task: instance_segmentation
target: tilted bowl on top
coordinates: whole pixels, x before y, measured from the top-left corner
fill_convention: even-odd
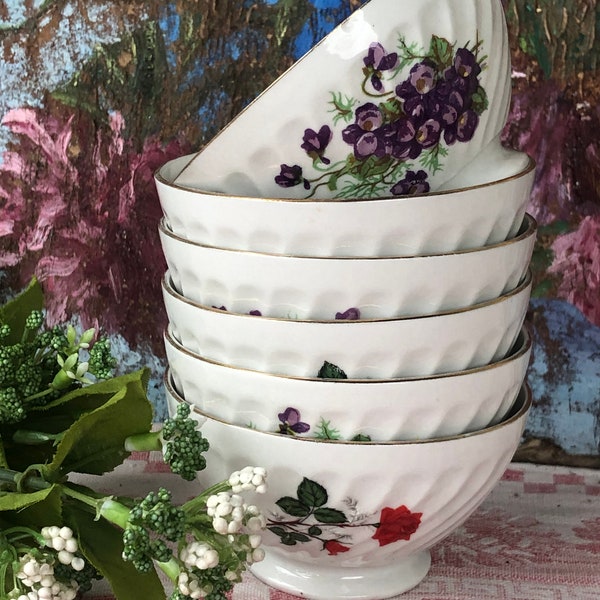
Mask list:
[[[315,377],[325,361],[336,365],[350,378],[388,378],[429,375],[462,370],[483,365],[503,358],[516,340],[525,316],[531,291],[531,273],[513,290],[498,298],[463,309],[419,317],[387,319],[316,321],[283,319],[233,313],[192,302],[173,289],[168,271],[162,281],[163,297],[173,336],[190,350],[206,358],[231,365],[279,374]]]
[[[208,192],[182,186],[172,181],[189,157],[181,157],[168,162],[155,173],[155,180],[161,205],[169,227],[174,233],[197,243],[232,249],[304,256],[372,257],[409,256],[450,252],[494,244],[516,235],[522,223],[535,176],[535,163],[526,154],[503,148],[500,155],[494,150],[493,168],[473,168],[471,174],[463,174],[469,186],[438,193],[420,194],[395,198],[315,202],[266,197],[256,198]],[[487,166],[487,159],[478,156],[476,162],[483,161]]]
[[[426,576],[430,565],[429,549],[456,529],[479,506],[501,477],[519,444],[531,402],[530,390],[524,385],[510,414],[499,424],[465,435],[410,442],[350,442],[317,440],[266,433],[213,418],[194,408],[191,414],[202,423],[201,431],[210,443],[207,459],[207,470],[198,474],[202,485],[212,484],[247,466],[264,467],[267,471],[267,493],[250,496],[248,500],[259,507],[267,519],[267,530],[263,536],[266,559],[251,566],[253,573],[272,586],[305,597],[324,600],[339,599],[379,599],[394,596],[415,586]],[[171,384],[167,376],[165,383],[168,406],[172,415],[182,400]]]
[[[424,315],[462,308],[495,298],[515,288],[526,273],[532,255],[537,227],[534,219],[527,214],[518,235],[506,241],[481,248],[442,254],[414,257],[364,258],[337,258],[301,257],[242,251],[219,248],[194,243],[171,232],[163,220],[159,227],[159,235],[173,285],[186,298],[208,306],[224,307],[230,312],[243,313],[257,311],[264,316],[300,319],[329,320],[340,318],[366,319]]]
[[[434,192],[472,160],[498,135],[505,125],[511,95],[510,50],[501,0],[371,0],[365,3],[263,92],[192,158],[176,178],[176,183],[216,192],[254,196],[301,198],[370,198],[406,194],[412,187]]]
[[[259,430],[309,437],[335,437],[349,441],[357,436],[369,436],[373,441],[422,439],[462,434],[499,423],[512,406],[525,377],[531,353],[531,339],[525,327],[506,358],[482,367],[431,377],[381,380],[329,379],[292,377],[233,367],[205,359],[183,347],[167,330],[165,334],[166,355],[174,386],[186,400],[208,415],[235,424],[249,426]]]

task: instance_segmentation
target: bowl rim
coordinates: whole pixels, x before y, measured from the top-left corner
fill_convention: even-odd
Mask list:
[[[534,158],[526,153],[514,150],[520,154],[527,156],[528,160],[526,166],[515,173],[501,178],[469,186],[419,194],[399,196],[383,196],[369,199],[361,198],[293,198],[275,197],[247,196],[207,190],[182,185],[169,180],[163,175],[162,170],[175,160],[183,158],[183,156],[177,157],[166,162],[154,171],[154,178],[156,182],[167,187],[190,193],[224,199],[225,198],[247,201],[253,201],[275,203],[333,204],[362,203],[369,203],[397,201],[405,202],[414,199],[434,198],[463,193],[468,191],[481,190],[492,186],[496,186],[526,177],[536,169],[536,162]],[[193,161],[191,157],[189,162],[184,169]],[[202,151],[193,154],[193,158]]]
[[[526,273],[516,287],[506,293],[491,299],[468,306],[456,309],[449,309],[425,315],[410,315],[395,317],[378,318],[351,320],[336,319],[322,320],[300,319],[289,319],[278,317],[252,315],[232,312],[195,302],[178,292],[173,286],[169,269],[165,273],[161,280],[161,285],[163,292],[170,295],[178,302],[186,304],[201,311],[245,319],[250,319],[274,322],[319,325],[338,325],[361,324],[394,322],[411,320],[415,321],[429,318],[442,317],[478,310],[507,301],[511,298],[525,292],[532,284],[533,274],[530,266]]]
[[[523,220],[517,232],[513,237],[487,245],[436,253],[401,255],[371,256],[330,256],[302,255],[286,253],[270,252],[232,248],[207,244],[183,237],[170,229],[168,223],[166,215],[160,219],[158,227],[159,235],[164,235],[171,238],[176,242],[198,248],[222,252],[233,255],[247,255],[267,258],[274,257],[285,259],[307,259],[312,260],[345,261],[378,262],[407,260],[413,258],[429,259],[480,253],[484,253],[508,246],[512,246],[532,237],[536,236],[538,228],[537,220],[531,214],[524,212]]]
[[[172,383],[170,368],[166,368],[163,378],[163,382],[166,393],[171,395],[178,402],[183,402],[189,406],[191,410],[199,416],[201,424],[209,420],[241,430],[251,431],[259,435],[295,440],[302,443],[317,443],[332,444],[342,446],[364,446],[368,447],[422,445],[444,442],[456,441],[474,437],[492,432],[508,426],[526,417],[533,402],[531,389],[527,381],[523,381],[520,389],[507,416],[499,423],[473,431],[455,435],[411,440],[363,441],[321,439],[298,436],[289,436],[274,432],[268,432],[228,422],[204,412],[187,400],[180,394]],[[524,395],[522,402],[518,403],[520,396]]]
[[[350,385],[365,384],[369,385],[381,383],[402,385],[422,380],[431,381],[458,378],[485,371],[491,371],[518,360],[531,351],[533,343],[533,339],[528,326],[524,323],[513,345],[506,356],[499,360],[476,367],[456,371],[420,376],[415,376],[392,378],[358,378],[336,379],[281,374],[262,371],[228,364],[202,356],[190,350],[175,338],[169,325],[164,329],[163,336],[165,344],[169,343],[175,350],[192,358],[211,365],[237,371],[248,372],[253,375],[274,379],[312,382],[316,383]]]

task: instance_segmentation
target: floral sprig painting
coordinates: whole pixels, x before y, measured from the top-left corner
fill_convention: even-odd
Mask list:
[[[418,194],[430,192],[429,176],[443,170],[449,146],[459,143],[467,143],[473,138],[482,113],[488,108],[487,93],[480,83],[479,75],[486,66],[486,57],[481,55],[482,40],[459,47],[444,38],[433,35],[428,49],[407,43],[400,35],[396,49],[389,52],[379,43],[372,43],[363,61],[360,95],[362,99],[340,92],[331,92],[330,108],[331,122],[306,128],[300,144],[310,165],[281,164],[280,171],[274,178],[276,184],[282,187],[304,186],[307,198],[313,197],[323,185],[338,198],[361,198]],[[333,162],[327,155],[327,148],[335,136],[339,136],[348,147],[349,152],[345,160]],[[409,65],[410,70],[406,79],[400,76]]]
[[[281,511],[267,519],[267,529],[280,538],[281,543],[288,546],[307,543],[318,544],[321,550],[333,556],[351,551],[353,542],[353,531],[360,528],[370,530],[372,539],[377,541],[380,547],[410,539],[420,526],[423,513],[413,512],[404,505],[393,507],[384,506],[377,517],[358,513],[355,501],[346,499],[347,509],[343,510],[328,506],[329,496],[326,488],[317,482],[304,477],[297,488],[296,496],[284,496],[275,501]]]

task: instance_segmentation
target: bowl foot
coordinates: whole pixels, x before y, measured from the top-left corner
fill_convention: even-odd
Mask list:
[[[384,566],[370,567],[341,567],[309,565],[288,559],[280,554],[272,554],[268,549],[264,560],[251,566],[251,572],[262,581],[272,587],[301,597],[316,600],[379,600],[392,597],[405,592],[417,586],[424,578],[429,570],[431,562],[430,551],[424,551]]]

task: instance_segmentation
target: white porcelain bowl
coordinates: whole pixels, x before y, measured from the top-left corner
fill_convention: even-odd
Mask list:
[[[259,430],[319,438],[334,437],[348,441],[359,435],[370,437],[374,441],[423,439],[455,435],[477,430],[500,422],[510,409],[525,378],[531,352],[531,338],[524,328],[507,358],[482,367],[441,376],[388,380],[325,380],[317,378],[296,378],[237,368],[204,359],[186,349],[167,331],[165,335],[166,355],[174,386],[186,400],[207,414],[231,423],[253,427]]]
[[[174,288],[188,299],[209,306],[226,307],[230,312],[241,313],[257,311],[264,316],[300,319],[329,320],[348,317],[366,319],[424,315],[462,308],[495,298],[515,288],[526,273],[533,251],[537,227],[534,219],[527,214],[519,234],[507,241],[477,249],[429,256],[385,258],[328,258],[287,256],[225,249],[197,244],[171,233],[163,221],[159,228],[160,239]]]
[[[524,319],[531,291],[531,274],[515,289],[499,298],[461,310],[422,317],[372,320],[303,321],[237,314],[201,305],[188,300],[173,289],[168,272],[162,282],[164,302],[174,337],[190,350],[206,358],[234,366],[287,375],[315,377],[326,361],[342,369],[349,378],[371,378],[382,379],[447,373],[484,365],[501,359],[507,354],[517,337]]]
[[[522,223],[535,176],[535,164],[526,154],[512,150],[504,150],[499,154],[494,152],[494,168],[475,169],[460,175],[470,186],[439,193],[372,200],[308,202],[270,198],[254,198],[205,192],[173,183],[175,176],[190,157],[181,157],[168,162],[155,173],[155,180],[162,209],[173,232],[198,243],[217,247],[303,256],[407,256],[442,253],[494,244],[516,235]],[[474,179],[479,178],[478,185],[471,185]]]
[[[379,599],[394,596],[413,587],[426,576],[430,563],[429,549],[452,532],[478,507],[499,480],[518,446],[531,403],[530,391],[524,386],[510,415],[499,424],[470,434],[416,442],[353,443],[324,441],[272,434],[234,425],[212,418],[195,409],[193,415],[203,424],[201,430],[210,443],[207,459],[207,470],[198,474],[203,486],[216,482],[249,465],[267,469],[267,492],[249,498],[267,517],[267,530],[262,538],[267,558],[251,567],[254,574],[272,586],[303,597],[319,599]],[[166,391],[169,408],[172,412],[182,400],[167,380]]]
[[[364,4],[270,86],[197,154],[177,178],[179,183],[212,191],[250,196],[305,198],[370,198],[408,193],[410,173],[418,173],[417,186],[426,183],[433,192],[467,164],[500,133],[506,122],[511,94],[510,51],[501,0],[372,0]]]

